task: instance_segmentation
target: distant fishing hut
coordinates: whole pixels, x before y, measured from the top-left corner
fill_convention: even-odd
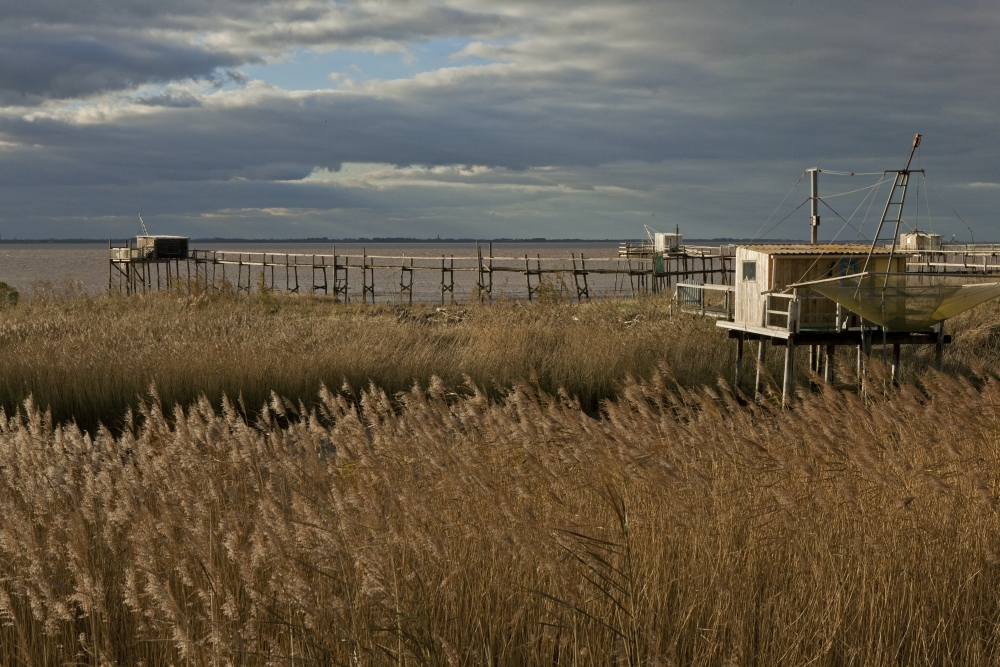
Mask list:
[[[163,280],[168,288],[180,278],[180,265],[182,261],[186,264],[189,257],[189,237],[168,235],[150,235],[146,234],[125,241],[125,245],[116,248],[109,239],[109,287],[113,284],[116,273],[121,287],[129,294],[143,293],[149,290],[158,288]]]

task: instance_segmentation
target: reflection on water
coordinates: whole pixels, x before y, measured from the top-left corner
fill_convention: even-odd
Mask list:
[[[1,244],[0,249],[0,280],[16,287],[26,297],[30,297],[34,286],[45,280],[58,285],[66,281],[80,283],[89,293],[100,294],[107,290],[109,278],[108,247],[102,244]],[[476,267],[476,246],[472,243],[388,243],[348,244],[336,244],[338,255],[419,258],[446,258],[449,267],[454,256],[456,269]],[[564,258],[568,261],[572,254],[593,258],[593,266],[613,267],[618,262],[597,264],[596,258],[617,258],[618,244],[607,242],[553,242],[549,243],[492,243],[492,252],[495,257],[519,258],[495,262],[523,269],[525,256],[545,259]],[[328,244],[304,243],[191,243],[192,249],[217,250],[282,255],[286,253],[331,254],[334,248]],[[424,301],[438,301],[441,295],[441,271],[416,271],[413,280],[413,299]],[[375,270],[376,299],[380,302],[398,301],[400,292],[400,272],[399,268]],[[526,283],[523,274],[496,272],[494,276],[494,295],[526,297]],[[611,276],[593,274],[587,277],[592,296],[608,295],[619,291],[629,294],[629,285]],[[455,271],[455,299],[465,300],[475,293],[477,271]],[[361,299],[361,270],[353,268],[349,275],[349,292],[352,301]],[[556,288],[563,284],[574,296],[573,275],[548,278]],[[284,271],[275,272],[275,287],[284,287]],[[303,273],[299,282],[305,292],[310,279]],[[235,271],[229,266],[227,279],[235,281]],[[482,244],[483,255],[488,255],[488,244]],[[181,276],[185,277],[186,266],[181,263]],[[260,282],[258,269],[252,284]],[[396,263],[388,260],[378,260],[381,264]],[[360,264],[360,259],[352,259],[351,264]]]

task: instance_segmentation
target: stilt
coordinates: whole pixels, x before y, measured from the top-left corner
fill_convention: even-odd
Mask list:
[[[743,353],[745,336],[741,331],[737,337],[736,350],[736,361],[734,385],[737,391],[739,391],[741,387],[742,373]]]
[[[786,342],[782,391],[782,407],[787,407],[791,399],[793,388],[794,360],[794,337],[790,335]]]
[[[941,322],[938,326],[938,334],[935,346],[935,369],[939,371],[942,369],[944,341],[944,322]]]
[[[865,378],[867,371],[867,362],[871,352],[871,335],[862,328],[862,337],[858,349],[857,371],[860,390],[863,394],[867,391],[867,385]]]
[[[761,393],[765,360],[766,360],[766,349],[767,339],[762,336],[758,340],[757,365],[754,389],[754,398],[756,402],[762,398]]]
[[[826,345],[825,354],[824,380],[826,384],[833,384],[834,376],[834,367],[835,345]]]
[[[901,376],[900,353],[901,347],[899,343],[894,343],[892,347],[892,365],[891,367],[893,380],[898,384],[900,382]]]

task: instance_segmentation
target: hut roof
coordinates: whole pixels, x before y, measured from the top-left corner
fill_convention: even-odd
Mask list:
[[[741,246],[747,249],[766,254],[781,255],[867,255],[871,247],[863,244],[763,244],[761,245],[751,245]],[[872,255],[888,255],[891,249],[887,247],[876,247]]]

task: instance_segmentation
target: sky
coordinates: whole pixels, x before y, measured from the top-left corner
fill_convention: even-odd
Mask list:
[[[924,135],[912,166],[926,171],[912,177],[903,229],[915,226],[964,241],[1000,241],[1000,6],[995,2],[587,2],[224,0],[0,0],[0,238],[122,238],[140,233],[139,213],[153,233],[232,238],[634,238],[679,227],[686,238],[808,238],[808,168],[819,167],[821,239],[870,240],[890,191],[880,172],[904,167],[915,132]]]

